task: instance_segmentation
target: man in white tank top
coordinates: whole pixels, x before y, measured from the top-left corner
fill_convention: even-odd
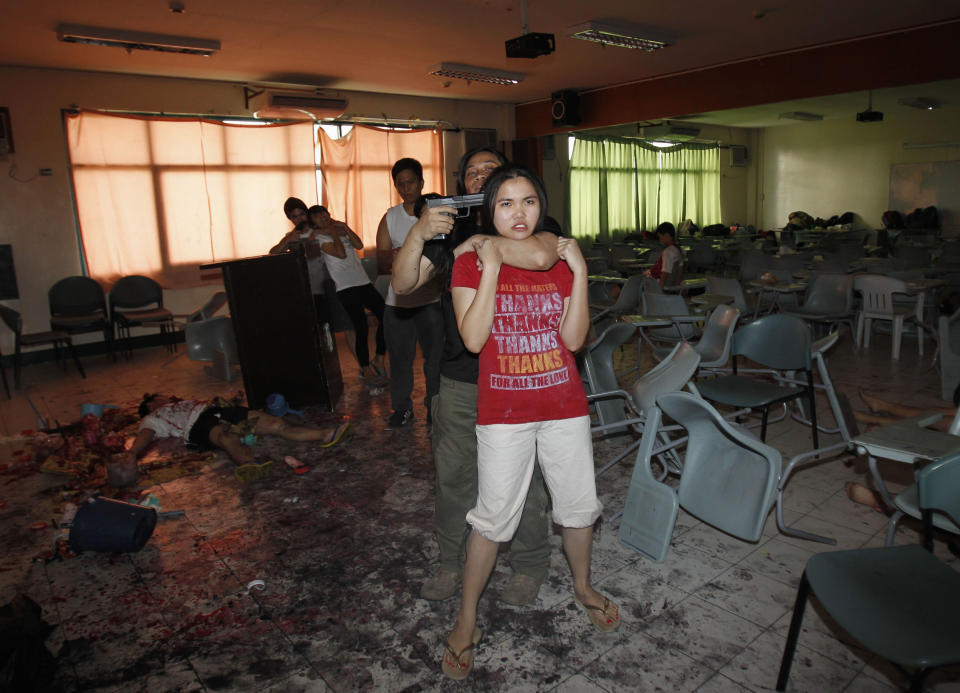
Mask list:
[[[389,355],[391,402],[394,411],[389,420],[390,428],[399,428],[413,420],[411,393],[413,385],[413,361],[418,340],[423,357],[426,388],[425,405],[429,421],[429,402],[439,389],[440,360],[443,342],[442,316],[439,285],[432,283],[408,295],[398,296],[391,285],[388,291],[384,316],[385,336]],[[414,159],[404,157],[394,164],[391,173],[396,188],[403,202],[389,209],[380,222],[377,234],[377,255],[380,274],[390,274],[392,261],[417,219],[413,212],[414,205],[421,195],[423,184],[422,165]]]

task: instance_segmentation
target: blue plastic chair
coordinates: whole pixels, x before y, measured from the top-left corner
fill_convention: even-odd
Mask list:
[[[827,613],[862,646],[889,661],[910,680],[909,690],[919,692],[930,669],[960,664],[960,574],[932,554],[933,513],[938,512],[960,522],[960,453],[955,453],[927,466],[917,474],[918,496],[924,519],[924,546],[917,545],[832,552],[813,555],[808,561],[799,587],[776,686],[777,691],[785,691],[808,597],[812,590]]]

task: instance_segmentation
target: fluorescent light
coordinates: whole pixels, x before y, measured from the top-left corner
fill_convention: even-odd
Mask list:
[[[268,125],[271,123],[267,120],[249,119],[224,119],[220,121],[224,124],[247,126],[259,126]]]
[[[937,148],[960,147],[960,141],[943,141],[941,142],[904,142],[902,146],[905,150]]]
[[[480,82],[502,85],[516,85],[525,78],[526,73],[512,72],[462,64],[445,62],[428,68],[428,74],[444,77],[448,77]]]
[[[791,112],[780,113],[778,116],[779,119],[789,119],[801,121],[819,121],[823,120],[824,115],[807,112],[799,111]]]
[[[942,105],[941,102],[931,98],[925,97],[913,97],[911,98],[901,98],[897,100],[899,104],[923,110],[934,110],[938,108]]]
[[[220,44],[218,40],[159,34],[66,24],[62,24],[57,27],[57,39],[63,42],[124,48],[128,51],[141,50],[208,56],[220,50]]]
[[[599,43],[614,46],[639,49],[651,52],[670,45],[673,39],[662,33],[649,28],[618,21],[591,20],[568,28],[568,33],[570,37]]]

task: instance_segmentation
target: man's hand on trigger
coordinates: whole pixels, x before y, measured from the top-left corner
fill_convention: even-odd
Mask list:
[[[423,213],[412,229],[412,232],[417,234],[418,238],[425,242],[431,240],[439,234],[449,234],[453,227],[456,213],[455,208],[444,206],[429,208],[424,209]]]

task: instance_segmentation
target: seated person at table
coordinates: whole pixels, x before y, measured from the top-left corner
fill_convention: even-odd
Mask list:
[[[679,284],[681,278],[683,265],[683,253],[675,243],[676,230],[673,224],[669,222],[664,222],[657,227],[656,232],[659,242],[664,246],[661,254],[655,265],[645,272],[646,276],[657,279],[661,287],[667,286],[668,280],[671,286]]]
[[[138,433],[129,449],[114,458],[121,463],[137,460],[155,438],[180,438],[202,450],[223,449],[235,464],[242,465],[254,462],[253,450],[243,443],[241,437],[230,430],[231,425],[247,421],[253,424],[253,434],[258,435],[275,435],[292,441],[321,441],[319,447],[329,447],[339,442],[350,429],[350,423],[343,423],[331,430],[319,429],[290,424],[281,418],[241,406],[218,406],[205,401],[185,400],[158,393],[146,394],[139,406],[138,412],[142,419]]]

